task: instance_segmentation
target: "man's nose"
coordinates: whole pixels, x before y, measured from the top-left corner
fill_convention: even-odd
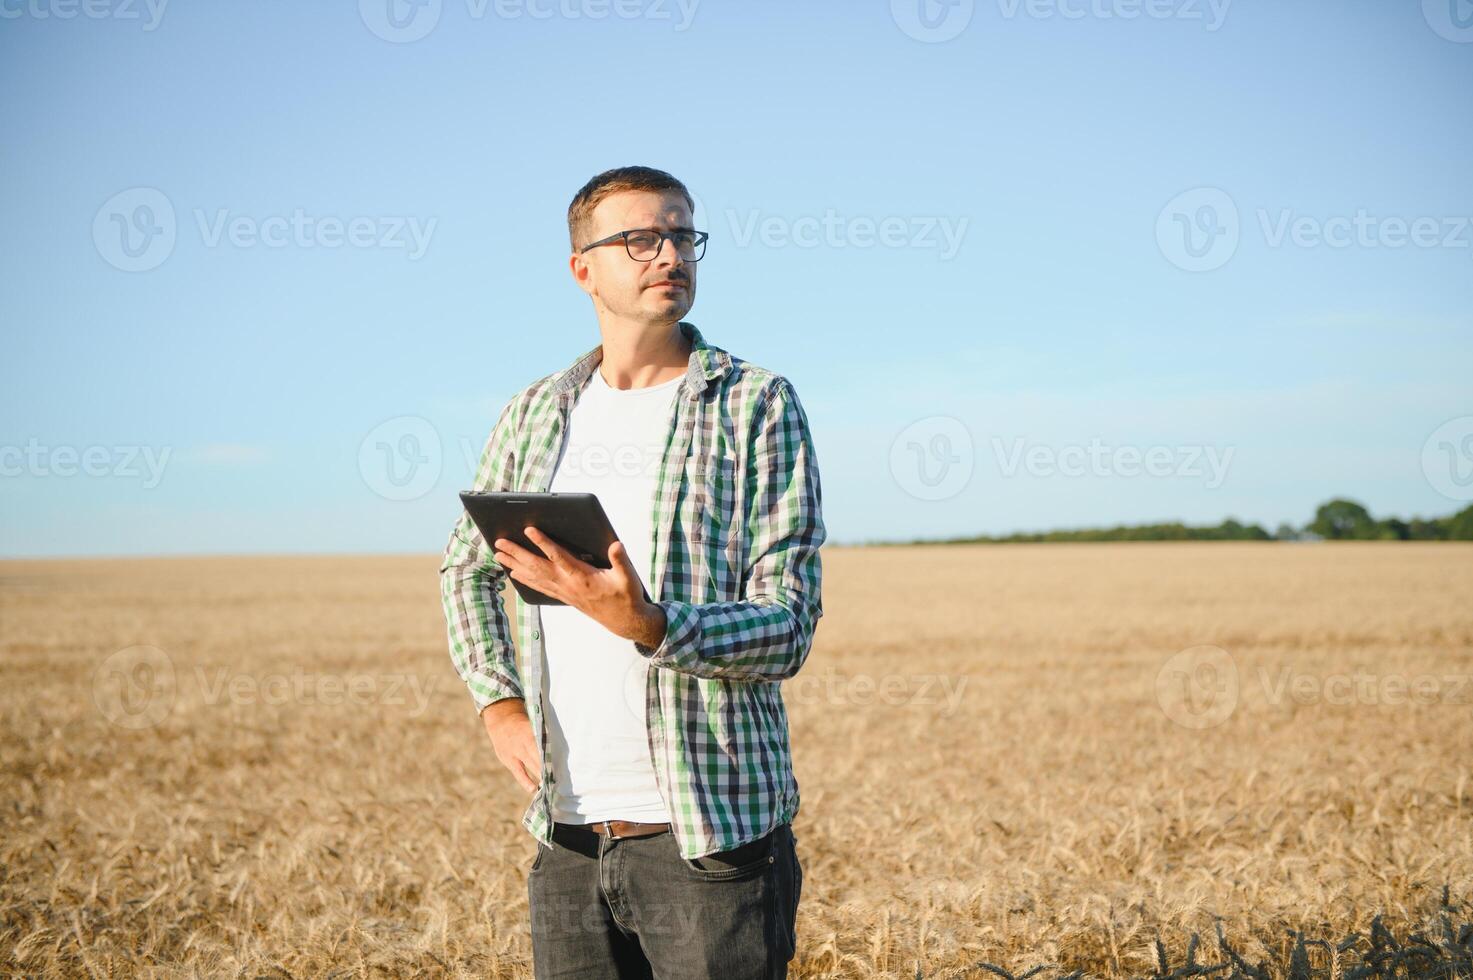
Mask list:
[[[683,266],[687,263],[679,256],[676,244],[671,238],[662,239],[659,252],[654,260],[654,264],[660,268],[669,268],[675,266]]]

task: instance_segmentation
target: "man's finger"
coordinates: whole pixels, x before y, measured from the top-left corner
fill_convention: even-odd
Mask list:
[[[573,557],[554,540],[536,528],[528,525],[523,532],[542,550],[549,560],[556,564],[562,564]]]
[[[515,541],[505,538],[498,538],[493,544],[494,548],[509,555],[518,562],[524,562],[542,557],[534,555]]]
[[[529,792],[535,792],[539,781],[539,774],[533,772],[531,766],[525,761],[519,760],[522,769],[524,773],[523,786]]]
[[[632,576],[637,574],[630,556],[622,541],[616,539],[611,545],[608,552],[608,556],[612,567],[622,567],[626,573]]]

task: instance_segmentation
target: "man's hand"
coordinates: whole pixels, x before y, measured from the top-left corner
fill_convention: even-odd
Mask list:
[[[540,765],[536,743],[523,698],[506,698],[488,705],[480,715],[499,760],[510,771],[521,787],[529,793],[535,793],[540,782]]]
[[[496,560],[507,568],[512,578],[580,610],[618,636],[657,648],[663,641],[667,626],[664,612],[658,605],[647,600],[637,572],[622,542],[616,540],[607,551],[611,568],[601,569],[582,561],[533,526],[523,531],[547,558],[534,553],[505,538],[498,538],[493,543]]]

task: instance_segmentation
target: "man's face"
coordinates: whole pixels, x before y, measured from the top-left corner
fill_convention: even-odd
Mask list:
[[[624,319],[646,324],[669,323],[681,320],[693,305],[696,288],[696,263],[681,260],[672,241],[663,241],[658,255],[650,261],[632,260],[621,240],[572,255],[571,266],[575,280],[593,299],[596,307]],[[692,217],[684,198],[677,192],[625,191],[610,195],[598,204],[591,215],[591,229],[580,246],[626,230],[650,228],[668,231],[691,228]]]

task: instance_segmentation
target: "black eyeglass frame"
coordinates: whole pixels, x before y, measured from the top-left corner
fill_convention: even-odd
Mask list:
[[[628,255],[634,261],[644,262],[653,261],[659,257],[666,240],[670,240],[677,249],[677,256],[683,261],[698,262],[704,257],[705,247],[709,239],[709,233],[687,228],[676,229],[667,232],[652,228],[640,228],[621,231],[598,241],[590,243],[579,250],[581,254],[595,247],[609,244],[622,239]],[[640,259],[633,256],[627,236],[636,233],[651,233],[659,236],[659,243],[654,254],[648,258]],[[673,242],[674,235],[691,234],[697,236],[691,247],[698,250],[695,257],[688,259],[679,255],[678,248]]]

